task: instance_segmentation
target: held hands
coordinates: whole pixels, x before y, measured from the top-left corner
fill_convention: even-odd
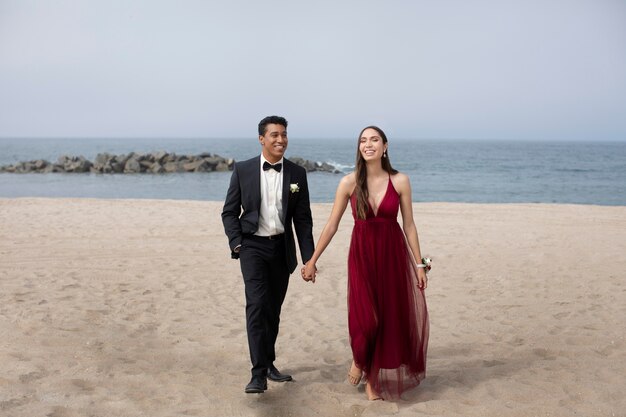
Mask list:
[[[317,273],[317,269],[315,264],[308,261],[301,269],[301,274],[304,281],[310,281],[314,283],[315,283],[316,273]]]

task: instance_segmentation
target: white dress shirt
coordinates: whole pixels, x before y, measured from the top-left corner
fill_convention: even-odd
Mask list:
[[[267,160],[261,154],[260,169],[261,201],[259,215],[259,226],[255,235],[260,236],[270,236],[284,233],[284,226],[282,222],[282,188],[284,163],[280,173],[273,169],[263,171],[263,165]],[[282,159],[276,163],[283,163],[283,157]]]

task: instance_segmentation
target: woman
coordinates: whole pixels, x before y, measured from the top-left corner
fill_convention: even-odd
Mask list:
[[[385,133],[378,127],[368,126],[359,134],[355,171],[343,177],[338,186],[332,212],[321,234],[313,256],[301,271],[303,279],[315,281],[317,261],[334,236],[349,201],[355,221],[348,258],[348,321],[353,360],[348,376],[351,385],[358,385],[362,377],[366,380],[366,394],[370,400],[398,397],[405,391],[418,385],[425,375],[425,371],[429,326],[424,291],[428,285],[424,265],[414,262],[422,259],[417,232],[413,218],[410,179],[392,168],[387,152],[388,142]],[[398,208],[402,212],[403,228],[397,222]]]

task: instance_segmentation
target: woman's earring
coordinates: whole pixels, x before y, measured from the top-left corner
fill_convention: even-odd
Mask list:
[[[386,158],[387,156],[387,154],[386,149],[383,154],[383,158]]]

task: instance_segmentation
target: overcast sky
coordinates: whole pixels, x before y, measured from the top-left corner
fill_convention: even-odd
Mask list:
[[[364,125],[378,124],[396,138],[449,138],[626,140],[626,0],[415,1],[267,0],[260,1],[62,0],[0,0],[0,137],[255,137],[256,125],[264,115],[279,114],[290,120],[289,135],[304,138],[353,138]]]

